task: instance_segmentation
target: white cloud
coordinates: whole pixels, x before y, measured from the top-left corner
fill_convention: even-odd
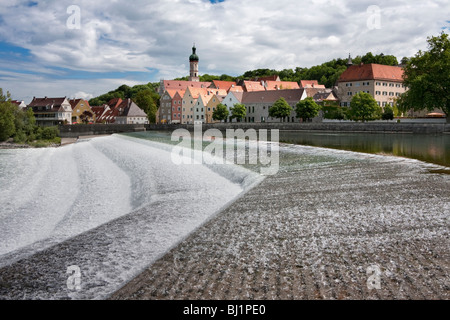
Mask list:
[[[447,0],[421,1],[415,0],[386,1],[349,0],[345,1],[325,0],[298,1],[294,0],[262,0],[254,1],[228,0],[214,5],[205,0],[187,1],[172,0],[132,1],[118,0],[114,1],[58,0],[36,1],[39,5],[28,7],[28,1],[8,0],[0,3],[0,40],[29,49],[34,59],[20,64],[28,72],[38,72],[56,67],[93,72],[145,72],[149,69],[159,70],[149,81],[185,76],[188,72],[188,59],[193,41],[199,50],[201,73],[238,75],[255,68],[279,69],[312,66],[334,58],[363,54],[367,52],[392,54],[400,58],[413,55],[420,49],[426,49],[426,37],[438,34],[447,23],[450,4]],[[69,94],[83,92],[92,96],[113,82],[109,80],[65,81],[52,81],[48,74],[42,76],[58,88],[62,87],[59,82],[69,87]],[[79,30],[71,30],[66,27],[67,7],[74,4],[81,8],[81,25]],[[380,7],[380,29],[369,29],[366,22],[370,17],[366,9],[373,5]],[[31,83],[22,85],[28,87],[32,95],[41,94],[37,91],[45,89],[45,83],[34,87]],[[0,80],[0,86],[19,84]],[[21,77],[20,81],[33,81],[33,76],[28,80]],[[21,87],[10,91],[24,91]]]

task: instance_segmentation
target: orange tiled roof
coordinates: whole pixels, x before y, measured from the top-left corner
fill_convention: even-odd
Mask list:
[[[403,76],[404,72],[401,67],[394,66],[390,66],[375,64],[363,64],[359,65],[354,65],[349,67],[340,77],[339,82],[355,81],[366,80],[379,80],[399,82],[403,82]]]
[[[163,80],[165,90],[166,89],[183,89],[185,90],[190,87],[191,88],[202,88],[202,87],[206,88],[210,86],[212,82],[203,82],[187,81],[167,80]]]
[[[243,88],[244,86],[244,91],[249,92],[261,91],[265,91],[265,89],[260,82],[250,81],[244,81],[243,84],[244,82]]]
[[[218,89],[223,89],[227,91],[229,91],[232,87],[236,85],[236,83],[231,81],[227,81],[213,80],[214,87]]]
[[[296,89],[300,89],[300,87],[297,82],[277,81],[266,81],[266,90],[281,90]]]

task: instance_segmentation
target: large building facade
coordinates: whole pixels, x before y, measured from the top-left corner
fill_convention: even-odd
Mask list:
[[[359,65],[351,65],[341,76],[338,81],[338,94],[341,106],[345,107],[349,107],[353,96],[362,91],[371,94],[375,99],[379,106],[383,108],[388,105],[393,106],[396,99],[400,97],[407,90],[403,82],[403,69],[400,67],[375,64],[361,64]]]

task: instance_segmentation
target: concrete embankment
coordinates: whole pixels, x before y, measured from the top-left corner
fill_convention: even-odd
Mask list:
[[[450,124],[436,124],[430,123],[426,124],[414,123],[220,123],[216,124],[203,124],[202,130],[218,129],[223,131],[229,129],[241,129],[245,130],[252,129],[258,130],[265,129],[269,130],[276,129],[283,131],[336,132],[392,133],[434,134],[450,134]],[[95,124],[93,125],[72,125],[60,126],[60,133],[62,138],[76,138],[84,136],[106,135],[110,134],[131,132],[154,131],[173,131],[177,129],[183,129],[194,130],[194,125],[159,125],[155,124],[145,125],[128,125],[106,124]]]
[[[430,124],[408,123],[221,123],[217,124],[203,124],[203,130],[216,129],[222,130],[231,129],[244,129],[242,130],[254,129],[258,130],[263,129],[277,129],[283,131],[306,131],[329,132],[353,132],[376,133],[403,133],[426,134],[435,134],[450,133],[450,124]],[[193,130],[195,125],[147,125],[146,128],[148,131],[157,130],[175,130],[181,128]]]
[[[76,138],[84,136],[88,136],[105,135],[117,133],[136,132],[146,131],[145,125],[126,124],[128,125],[118,124],[94,124],[92,125],[65,125],[59,127],[61,138]]]

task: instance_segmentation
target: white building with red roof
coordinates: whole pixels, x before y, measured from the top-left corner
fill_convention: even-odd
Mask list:
[[[341,76],[338,81],[338,96],[342,106],[349,106],[354,95],[360,92],[370,93],[375,99],[380,107],[384,107],[387,105],[393,105],[396,98],[398,98],[407,90],[403,83],[403,76],[404,72],[402,68],[397,66],[391,66],[376,64],[362,64],[358,65],[350,65],[347,69]]]

